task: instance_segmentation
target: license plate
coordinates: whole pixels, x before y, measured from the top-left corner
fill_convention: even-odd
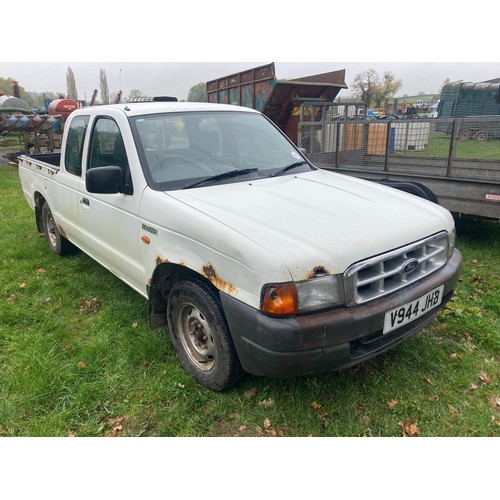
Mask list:
[[[385,315],[383,333],[385,334],[409,323],[415,320],[441,304],[443,295],[444,286],[441,286],[412,301],[389,311]]]

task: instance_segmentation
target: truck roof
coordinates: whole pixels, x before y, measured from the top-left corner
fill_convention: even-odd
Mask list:
[[[218,104],[195,102],[133,102],[128,103],[105,105],[78,109],[74,114],[87,114],[90,112],[100,114],[109,110],[121,109],[129,116],[135,116],[149,114],[165,113],[184,112],[223,111],[241,111],[255,113],[258,112],[252,109],[234,105]]]

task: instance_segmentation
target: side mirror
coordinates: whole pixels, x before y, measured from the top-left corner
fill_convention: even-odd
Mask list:
[[[123,185],[123,174],[122,169],[118,166],[104,166],[102,167],[97,167],[87,170],[86,175],[86,185],[87,191],[91,193],[110,194],[114,194],[119,193],[121,188]]]

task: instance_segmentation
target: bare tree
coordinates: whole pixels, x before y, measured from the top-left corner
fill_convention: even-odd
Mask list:
[[[396,79],[393,73],[389,71],[384,72],[382,79],[374,69],[370,69],[357,75],[356,76],[352,85],[353,93],[353,97],[363,101],[369,106],[373,104],[377,107],[380,107],[384,99],[395,94],[402,87],[402,80]]]
[[[354,98],[362,101],[370,106],[373,100],[377,88],[380,84],[380,77],[374,69],[370,69],[356,75],[352,85],[352,93]]]
[[[67,89],[67,98],[70,99],[77,100],[78,98],[78,94],[76,84],[76,82],[73,71],[70,67],[68,67],[66,75]]]
[[[106,73],[104,69],[100,68],[100,87],[102,102],[104,104],[108,104],[110,103],[109,94],[109,90],[108,86]]]
[[[131,99],[140,97],[144,97],[144,95],[140,90],[136,89],[132,89],[130,92],[128,97],[127,100],[131,100]]]

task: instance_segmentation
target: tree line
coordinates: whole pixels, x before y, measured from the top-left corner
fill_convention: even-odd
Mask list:
[[[363,102],[368,106],[381,107],[386,99],[393,98],[403,85],[402,80],[398,78],[390,71],[386,71],[381,75],[371,68],[356,75],[350,87],[352,98]],[[100,90],[99,99],[102,104],[108,104],[114,102],[117,92],[110,93],[105,69],[101,68],[99,74],[99,84]],[[186,101],[193,102],[206,102],[207,95],[205,82],[200,82],[190,87]],[[68,66],[66,74],[67,99],[79,100],[76,80],[73,70]],[[43,105],[44,95],[25,91],[23,87],[19,87],[21,98],[33,107]],[[14,80],[10,78],[0,78],[0,92],[7,94],[12,94]],[[139,89],[133,89],[123,101],[128,101],[134,98],[145,96]],[[45,96],[49,98],[54,98],[54,94],[46,91]]]

